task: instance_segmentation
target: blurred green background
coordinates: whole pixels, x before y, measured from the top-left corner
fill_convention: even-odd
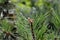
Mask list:
[[[19,34],[23,36],[22,38],[21,36],[19,40],[32,40],[32,35],[30,27],[28,20],[28,17],[32,18],[34,21],[33,26],[35,37],[36,40],[60,40],[60,0],[10,0],[12,5],[15,5],[15,8],[13,7],[15,9],[16,17],[17,17],[16,21],[16,25],[18,29],[19,30],[17,30]],[[13,26],[9,24],[7,19],[3,19],[5,20],[0,20],[0,27],[5,30],[8,31],[6,30],[10,31],[11,27],[10,29],[10,26]],[[4,2],[5,0],[0,0],[0,3],[5,3]],[[5,8],[7,7],[2,7]],[[7,8],[9,9],[8,6]],[[12,8],[11,6],[10,8]],[[1,32],[0,34],[1,36]],[[1,5],[2,4],[0,4],[0,5]],[[0,10],[1,11],[1,8]],[[2,12],[0,12],[0,13],[1,13]]]

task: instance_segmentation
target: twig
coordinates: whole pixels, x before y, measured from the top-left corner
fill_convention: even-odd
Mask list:
[[[30,21],[31,31],[33,39],[31,40],[35,40],[35,37],[33,27],[33,20],[29,18],[28,19],[29,23]]]

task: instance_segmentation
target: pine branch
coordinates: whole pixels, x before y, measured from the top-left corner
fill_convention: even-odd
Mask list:
[[[35,38],[33,26],[33,20],[29,18],[28,19],[29,23],[30,21],[31,31],[33,39],[31,40],[35,40]]]

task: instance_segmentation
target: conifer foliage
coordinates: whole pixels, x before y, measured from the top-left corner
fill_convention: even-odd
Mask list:
[[[60,0],[0,0],[0,40],[60,40]]]

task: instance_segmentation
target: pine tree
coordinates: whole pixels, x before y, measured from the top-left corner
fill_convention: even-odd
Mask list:
[[[12,31],[6,31],[4,30],[6,29],[2,30],[3,34],[6,34],[4,35],[3,36],[3,40],[13,40],[11,39],[16,40],[18,39],[16,39],[18,34],[16,33],[17,29],[15,22],[16,20],[15,7],[16,6],[12,4],[10,0],[5,0],[5,1],[0,3],[0,10],[1,8],[0,13],[0,19],[1,21],[6,19],[7,20],[10,25],[11,23],[11,27],[7,26],[12,29],[10,30]],[[9,29],[8,28],[8,30],[9,30]],[[4,36],[5,36],[5,37],[4,38]],[[9,38],[9,36],[10,36],[10,37]]]

